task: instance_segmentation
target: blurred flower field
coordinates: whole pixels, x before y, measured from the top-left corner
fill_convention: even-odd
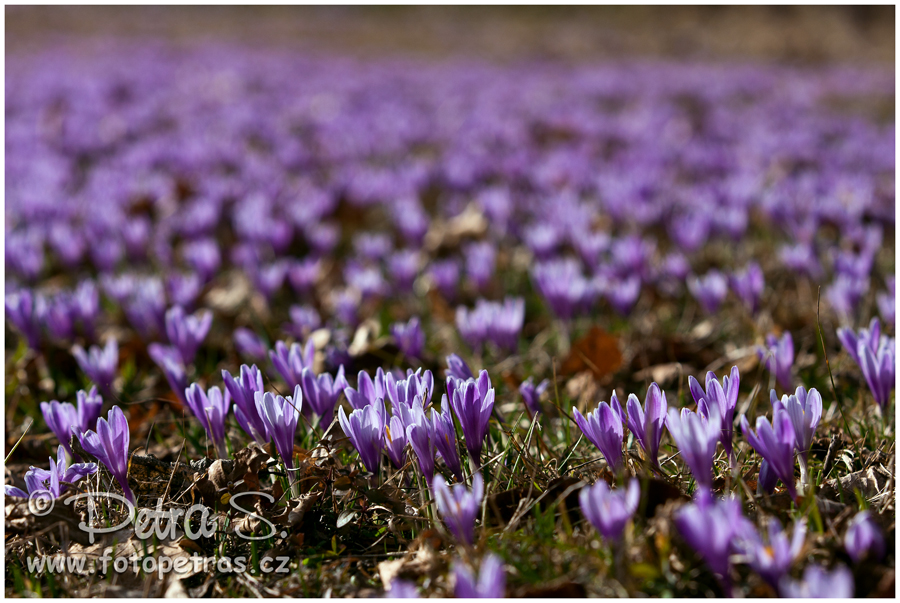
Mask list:
[[[500,64],[470,59],[352,58],[218,44],[177,47],[160,43],[108,41],[76,54],[57,46],[6,57],[6,352],[6,596],[373,596],[890,597],[895,591],[895,175],[894,72],[877,66],[809,66],[639,59],[573,65],[537,60]],[[202,570],[148,571],[145,559],[206,560]],[[169,512],[166,536],[140,537],[150,510]],[[99,560],[127,558],[125,571]],[[243,558],[243,570],[218,562]],[[90,535],[84,522],[109,530]]]

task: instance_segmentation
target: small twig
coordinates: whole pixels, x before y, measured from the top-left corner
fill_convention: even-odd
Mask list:
[[[26,427],[24,431],[10,451],[5,459],[4,463],[7,463],[12,455],[27,433],[31,427],[34,423],[33,419]]]
[[[174,474],[178,466],[178,463],[185,444],[187,440],[183,440],[182,444],[176,457],[170,477],[167,483],[166,489],[163,496],[164,501],[168,495],[172,481],[174,477]]]

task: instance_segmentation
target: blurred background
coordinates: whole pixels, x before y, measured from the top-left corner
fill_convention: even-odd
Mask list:
[[[17,53],[55,42],[114,37],[162,39],[179,45],[218,41],[238,41],[249,45],[287,47],[362,56],[395,55],[429,58],[452,56],[493,60],[548,59],[578,62],[625,56],[641,56],[719,60],[764,60],[798,64],[837,63],[894,64],[895,48],[894,6],[755,6],[653,7],[649,6],[549,7],[199,7],[189,6],[145,7],[7,6],[6,11],[6,52]]]

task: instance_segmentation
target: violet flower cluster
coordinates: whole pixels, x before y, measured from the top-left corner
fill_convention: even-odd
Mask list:
[[[499,599],[505,597],[506,578],[503,568],[503,564],[499,557],[493,554],[488,554],[482,560],[477,576],[463,563],[458,561],[453,564],[453,572],[456,580],[454,593],[457,598],[484,598]]]
[[[792,385],[791,372],[794,361],[794,348],[793,339],[789,331],[785,331],[783,335],[779,338],[772,334],[766,336],[766,346],[758,348],[757,354],[765,363],[766,369],[775,376],[778,384],[783,390],[789,391]]]
[[[844,348],[860,368],[879,408],[884,412],[890,401],[890,394],[893,389],[896,370],[895,359],[895,339],[882,334],[880,322],[877,318],[872,318],[868,328],[861,329],[857,332],[845,327],[838,330],[838,336]]]
[[[37,496],[45,496],[55,499],[60,497],[62,493],[68,489],[67,484],[74,484],[84,477],[97,472],[98,466],[94,463],[81,463],[69,464],[66,458],[66,453],[63,446],[58,446],[56,459],[50,458],[49,462],[50,470],[31,466],[24,476],[27,492],[17,487],[8,485],[5,486],[5,495],[14,497],[27,498]]]
[[[519,375],[509,356],[532,359],[539,329],[563,327],[574,335],[599,317],[626,316],[659,299],[719,327],[719,310],[737,300],[761,324],[775,313],[785,281],[801,294],[822,284],[824,312],[850,326],[873,304],[887,327],[895,319],[895,279],[883,271],[894,223],[894,127],[834,110],[826,98],[894,98],[894,73],[845,67],[816,69],[637,62],[578,65],[409,64],[395,61],[356,62],[273,52],[226,52],[228,70],[220,70],[221,50],[202,46],[177,52],[115,42],[100,60],[65,52],[10,57],[7,65],[6,270],[5,310],[17,362],[41,370],[67,349],[94,388],[76,393],[77,402],[41,402],[41,413],[60,445],[49,469],[30,468],[15,496],[47,491],[54,497],[103,465],[133,502],[128,480],[130,428],[119,405],[101,417],[102,404],[133,395],[131,376],[152,374],[147,383],[180,414],[183,405],[223,459],[241,430],[261,447],[273,442],[296,498],[295,443],[337,423],[375,482],[387,457],[396,472],[415,465],[435,500],[440,516],[458,543],[472,547],[486,484],[480,470],[493,416],[507,434],[503,408],[520,402],[505,384],[520,382],[521,399],[542,431],[559,419],[540,400],[550,383],[540,373]],[[637,466],[625,445],[634,440],[653,475],[666,479],[671,463],[686,465],[697,484],[695,500],[675,510],[675,526],[731,594],[730,555],[737,553],[780,595],[853,594],[853,580],[847,569],[808,565],[800,582],[791,578],[807,529],[799,520],[790,534],[772,519],[761,533],[743,516],[737,500],[713,498],[719,442],[738,477],[733,432],[741,379],[736,366],[726,377],[687,380],[696,410],[669,406],[664,389],[652,382],[643,401],[629,394],[624,410],[615,392],[585,416],[573,407],[574,421],[619,480]],[[759,354],[786,396],[770,395],[773,416],[741,417],[742,431],[760,458],[759,488],[771,491],[780,479],[795,500],[809,485],[809,456],[822,415],[821,394],[795,385],[793,336],[786,330],[780,340],[770,335]],[[837,331],[885,418],[894,386],[895,344],[876,317],[866,329]],[[602,481],[580,492],[581,509],[605,540],[619,541],[638,504],[641,489],[633,479],[614,489]],[[455,564],[457,596],[504,596],[503,563],[484,554],[478,578],[470,565]],[[884,558],[884,538],[871,513],[861,512],[848,525],[843,544],[854,563]],[[479,358],[487,346],[495,381],[454,353],[447,358],[445,389],[438,404],[427,353],[458,336]],[[373,320],[389,327],[403,369],[380,362],[380,342],[366,339]],[[456,424],[473,468],[471,492],[467,488]],[[74,463],[73,438],[99,463]],[[752,240],[761,230],[776,253],[764,253]],[[678,454],[660,454],[667,428]],[[800,464],[800,492],[794,481],[794,455]],[[215,351],[223,324],[234,327]],[[417,592],[397,581],[394,594]],[[214,385],[208,363],[224,381]]]
[[[625,526],[637,509],[640,496],[640,487],[637,479],[632,478],[625,489],[611,490],[605,481],[600,480],[592,486],[582,488],[579,497],[580,506],[585,516],[604,538],[615,542],[621,539]]]
[[[448,529],[461,544],[472,546],[475,542],[474,523],[480,511],[482,499],[484,495],[484,484],[481,473],[476,472],[473,478],[471,491],[463,484],[448,486],[441,475],[435,476],[433,484],[433,494],[438,510]]]
[[[475,308],[471,311],[462,306],[458,307],[456,313],[456,325],[462,339],[473,349],[480,350],[485,343],[489,341],[502,351],[512,353],[516,351],[518,343],[518,338],[524,323],[525,313],[524,298],[508,298],[501,303],[478,299]]]

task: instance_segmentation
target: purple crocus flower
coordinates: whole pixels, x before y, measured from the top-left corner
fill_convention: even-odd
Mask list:
[[[199,276],[195,273],[189,273],[183,274],[177,273],[173,273],[166,279],[166,288],[169,298],[178,306],[190,309],[194,307],[194,303],[201,293],[203,286],[203,282]]]
[[[860,353],[860,346],[862,345],[870,349],[873,353],[877,351],[880,346],[883,339],[881,331],[880,321],[877,317],[873,317],[870,322],[868,328],[862,328],[857,332],[850,328],[846,327],[837,329],[837,335],[847,353],[853,358],[857,365],[862,366],[862,356]]]
[[[255,364],[251,366],[241,365],[239,378],[235,379],[228,370],[222,370],[222,376],[226,390],[234,402],[234,413],[238,423],[245,432],[261,445],[267,444],[270,439],[265,423],[259,414],[255,402],[255,392],[264,392],[262,373]]]
[[[6,265],[19,275],[30,280],[36,278],[44,268],[45,258],[43,243],[43,233],[36,228],[30,228],[24,231],[20,230],[6,233],[6,244],[5,249]]]
[[[372,403],[378,398],[386,398],[385,378],[385,374],[382,368],[378,367],[374,381],[366,371],[359,371],[357,382],[357,390],[348,385],[344,390],[344,394],[351,405],[354,409],[360,409]]]
[[[345,268],[344,273],[345,282],[350,288],[359,292],[363,300],[367,300],[373,297],[384,295],[388,289],[387,283],[384,279],[380,270],[377,266],[362,265],[354,262],[349,262]]]
[[[491,341],[499,348],[508,352],[513,352],[517,349],[518,340],[524,321],[524,300],[520,298],[506,298],[502,304],[481,299],[477,300],[475,308],[471,311],[463,306],[457,307],[456,324],[462,338],[474,349],[480,348],[485,341]]]
[[[488,338],[500,349],[511,353],[516,351],[518,344],[518,338],[524,324],[524,314],[525,310],[524,299],[520,297],[512,298],[508,297],[500,304],[493,304],[487,331]]]
[[[429,224],[429,217],[426,211],[422,207],[418,200],[413,198],[400,199],[392,205],[394,223],[402,235],[403,239],[416,246],[420,246],[428,230]]]
[[[757,312],[765,284],[763,272],[758,263],[754,262],[750,262],[743,270],[734,272],[729,279],[730,285],[735,294],[739,297],[747,309],[753,314]]]
[[[766,417],[758,417],[756,423],[757,433],[751,431],[746,415],[742,417],[741,422],[742,429],[752,447],[768,462],[770,468],[774,473],[785,485],[792,498],[796,500],[797,494],[794,482],[794,458],[795,434],[789,414],[785,409],[779,406],[774,409],[772,425]]]
[[[5,496],[27,498],[34,495],[38,492],[47,492],[49,497],[56,500],[67,488],[66,483],[75,483],[84,477],[97,471],[98,467],[95,463],[79,463],[68,465],[64,448],[61,444],[57,450],[57,459],[49,458],[50,471],[32,466],[25,476],[27,492],[9,485],[5,486]]]
[[[382,450],[386,426],[386,411],[383,399],[379,398],[365,407],[352,411],[348,419],[343,407],[339,407],[338,416],[340,424],[345,434],[350,440],[366,468],[370,473],[377,474],[380,467]]]
[[[688,466],[698,485],[699,492],[705,496],[710,492],[712,485],[712,479],[713,459],[721,431],[718,407],[712,404],[709,408],[709,414],[705,416],[691,411],[686,408],[682,408],[680,413],[675,408],[669,408],[666,424],[676,443],[683,460]]]
[[[612,264],[620,277],[629,274],[638,274],[643,280],[647,275],[651,258],[656,248],[656,242],[651,238],[643,239],[636,235],[630,235],[612,240],[611,247]]]
[[[108,419],[100,418],[97,422],[97,429],[86,431],[81,438],[81,443],[85,451],[97,458],[110,472],[122,488],[125,496],[133,505],[135,501],[135,497],[129,486],[127,476],[128,470],[130,435],[128,423],[122,411],[118,406],[114,406],[108,413]]]
[[[519,392],[523,399],[529,411],[534,415],[541,411],[540,397],[545,392],[549,385],[549,381],[545,379],[536,386],[534,385],[532,377],[529,377],[519,385]]]
[[[845,549],[856,564],[867,558],[878,563],[885,555],[885,542],[881,531],[874,521],[869,511],[863,511],[856,514],[850,522],[844,541]]]
[[[406,427],[407,422],[411,423],[412,421],[410,408],[403,405],[397,405],[393,407],[393,414],[386,424],[384,436],[384,447],[392,464],[399,469],[405,465],[406,461],[406,446],[407,442]]]
[[[81,323],[82,329],[86,336],[92,340],[94,337],[94,325],[100,313],[99,296],[98,290],[94,282],[88,280],[80,282],[73,292],[72,298],[73,310],[76,317]]]
[[[200,275],[204,281],[209,281],[215,274],[221,264],[221,255],[218,244],[214,239],[208,238],[187,242],[184,246],[182,250],[183,257],[190,267]]]
[[[428,486],[432,486],[435,469],[435,459],[436,451],[435,442],[434,415],[436,411],[432,408],[432,418],[428,419],[421,404],[413,404],[410,411],[410,422],[406,427],[406,436],[418,460],[419,467]]]
[[[573,406],[574,420],[582,432],[600,451],[606,460],[609,467],[616,473],[623,468],[622,455],[622,446],[624,435],[624,414],[614,390],[610,402],[600,402],[597,409],[585,417]]]
[[[638,441],[644,452],[645,459],[654,467],[659,468],[658,454],[660,442],[667,419],[668,408],[665,394],[654,381],[649,387],[646,396],[643,410],[640,405],[638,399],[634,394],[630,394],[626,403],[628,427]]]
[[[759,358],[765,360],[766,369],[775,374],[778,384],[786,391],[791,390],[791,370],[794,360],[794,349],[793,340],[790,332],[786,330],[780,339],[773,334],[766,336],[766,347],[759,347],[757,351]]]
[[[377,261],[385,257],[391,250],[392,244],[389,236],[381,233],[372,233],[364,232],[359,234],[354,238],[353,245],[356,253],[369,260]]]
[[[187,387],[187,381],[186,370],[181,360],[181,356],[175,348],[156,343],[153,343],[148,346],[148,352],[151,358],[163,372],[170,387],[177,397],[183,404],[187,405],[187,402],[183,395],[183,393]]]
[[[274,442],[276,450],[281,457],[289,476],[292,492],[295,497],[299,495],[299,485],[293,472],[294,466],[293,454],[295,437],[298,420],[303,408],[303,392],[298,384],[294,389],[293,396],[284,397],[267,392],[258,391],[254,392],[254,400],[257,411],[263,422],[268,435]]]
[[[532,279],[535,287],[553,311],[556,316],[564,320],[570,319],[578,312],[585,310],[596,298],[596,293],[582,273],[577,261],[573,257],[536,263],[532,270]]]
[[[475,309],[471,311],[463,306],[459,306],[456,311],[456,325],[460,335],[464,342],[474,350],[480,350],[487,339],[488,335],[488,330],[490,317],[483,304],[477,304]]]
[[[496,248],[490,241],[483,241],[482,242],[472,243],[465,247],[463,251],[466,261],[466,271],[468,276],[475,285],[478,290],[482,290],[487,287],[493,277],[496,266]]]
[[[447,365],[446,376],[463,380],[470,379],[474,379],[474,374],[468,365],[461,357],[454,353],[446,358]]]
[[[48,242],[56,256],[65,267],[70,268],[75,267],[81,260],[84,254],[86,246],[83,236],[67,224],[56,222],[51,225],[48,234]]]
[[[358,313],[359,307],[362,301],[358,291],[351,288],[347,288],[342,290],[336,290],[332,293],[331,297],[334,315],[338,321],[348,326],[352,326],[358,323]]]
[[[121,242],[113,238],[106,236],[99,236],[96,240],[88,249],[92,260],[94,264],[100,272],[111,272],[120,261],[124,255],[125,250]]]
[[[317,329],[322,323],[320,315],[312,306],[306,305],[292,305],[289,310],[289,314],[292,322],[285,326],[284,329],[299,338],[307,338],[313,330]]]
[[[102,398],[97,394],[96,387],[92,387],[90,391],[79,390],[76,395],[77,399],[77,408],[68,402],[62,403],[55,400],[49,402],[41,402],[40,406],[42,414],[48,426],[57,437],[60,443],[72,458],[79,458],[70,447],[70,440],[72,435],[80,439],[81,434],[90,429],[95,429],[97,420],[100,416],[103,403]]]
[[[210,440],[212,440],[216,450],[217,458],[224,459],[229,457],[225,443],[225,423],[230,404],[230,397],[226,392],[225,396],[218,386],[210,387],[207,393],[197,384],[195,383],[185,390],[185,397],[188,407],[204,428]]]
[[[641,289],[641,278],[635,274],[624,278],[616,277],[605,284],[604,289],[606,298],[615,311],[622,316],[626,316],[630,312],[640,295]]]
[[[449,530],[460,543],[470,546],[474,544],[475,540],[474,524],[480,509],[484,491],[483,479],[480,473],[476,472],[473,478],[471,491],[463,484],[448,486],[442,475],[435,475],[433,483],[433,495],[439,511]]]
[[[637,509],[640,497],[640,487],[637,479],[632,478],[626,489],[611,490],[605,481],[599,480],[592,486],[586,486],[581,489],[579,496],[579,500],[582,511],[585,516],[604,539],[616,542],[620,540],[626,525]]]
[[[876,299],[881,318],[887,323],[892,325],[895,321],[896,310],[895,293],[895,278],[892,274],[885,277],[885,282],[888,290],[877,294]]]
[[[812,244],[807,242],[800,242],[794,245],[783,245],[779,250],[779,258],[791,271],[800,275],[806,275],[813,279],[817,279],[821,277],[823,271]]]
[[[694,251],[707,241],[711,224],[710,216],[695,210],[677,214],[668,220],[668,231],[671,239],[682,250],[689,253]]]
[[[303,348],[297,343],[293,343],[289,350],[283,341],[277,341],[274,350],[269,351],[269,355],[275,368],[289,386],[295,386],[302,383],[302,374],[305,368],[312,368],[315,360],[315,347],[310,339]]]
[[[260,337],[248,328],[241,327],[234,330],[233,339],[237,352],[242,356],[256,360],[265,359],[268,350]]]
[[[810,565],[805,569],[802,581],[794,581],[789,576],[785,576],[779,585],[779,592],[782,597],[791,598],[827,598],[848,599],[854,596],[854,584],[852,572],[842,564],[830,572],[819,565]]]
[[[434,383],[433,376],[430,370],[423,371],[420,367],[414,373],[411,369],[407,369],[406,379],[397,379],[391,371],[384,376],[384,388],[388,397],[393,405],[404,405],[409,408],[419,395],[419,403],[426,407],[431,403],[431,399],[434,389]]]
[[[280,290],[283,285],[285,277],[288,271],[288,264],[284,259],[259,266],[251,271],[251,276],[254,284],[259,291],[263,293],[267,300],[271,301],[274,295]]]
[[[165,317],[166,332],[170,342],[178,352],[183,363],[187,365],[192,363],[201,344],[210,329],[213,317],[211,312],[207,310],[201,311],[194,315],[186,315],[181,306],[174,306],[167,311]]]
[[[845,323],[850,322],[855,314],[860,301],[870,287],[869,278],[856,276],[840,273],[824,290],[824,297]]]
[[[305,228],[304,234],[313,251],[321,255],[325,255],[331,252],[338,243],[340,238],[340,229],[337,225],[319,222],[313,227]]]
[[[594,268],[596,267],[601,253],[605,251],[609,248],[611,240],[609,234],[604,232],[587,232],[573,237],[572,243],[584,263],[588,266]]]
[[[432,408],[431,418],[434,429],[434,443],[439,455],[460,483],[463,479],[460,455],[457,446],[456,432],[447,396],[443,394],[441,405],[442,411],[439,413]]]
[[[385,593],[385,598],[420,598],[419,589],[415,584],[401,579],[394,579],[386,590]]]
[[[460,561],[454,563],[453,570],[456,582],[454,593],[457,598],[487,598],[500,599],[504,598],[506,582],[502,561],[495,554],[487,554],[482,561],[477,581],[472,571]]]
[[[308,294],[312,289],[319,277],[321,265],[321,260],[317,258],[306,258],[295,263],[289,268],[288,275],[288,279],[295,292],[302,295]]]
[[[715,314],[721,304],[724,300],[728,290],[726,279],[722,273],[714,269],[709,271],[702,277],[693,276],[688,278],[687,283],[688,288],[691,293],[708,314]]]
[[[802,519],[796,522],[791,538],[783,529],[780,522],[773,517],[769,519],[768,528],[768,540],[764,541],[755,528],[747,522],[742,532],[737,535],[736,542],[736,549],[745,556],[750,567],[755,571],[776,590],[782,578],[788,574],[794,561],[799,555],[803,546],[806,533],[806,521]]]
[[[770,393],[770,397],[773,407],[779,406],[785,410],[790,418],[794,432],[795,440],[795,448],[798,452],[799,461],[801,472],[801,482],[804,486],[808,484],[808,474],[807,470],[808,456],[815,432],[822,415],[823,403],[821,396],[815,388],[808,391],[800,385],[792,396],[784,395],[780,401],[777,400],[774,389]]]
[[[679,293],[691,269],[689,262],[681,253],[675,252],[670,252],[663,260],[658,276],[657,284],[661,291],[667,295],[674,296]]]
[[[344,368],[342,364],[338,370],[337,375],[333,378],[328,372],[316,376],[310,367],[304,367],[301,376],[301,383],[310,411],[321,419],[326,419],[326,425],[332,421],[334,414],[334,409],[344,389],[348,384],[344,376]]]
[[[121,233],[128,255],[134,259],[140,259],[146,257],[146,252],[153,226],[149,218],[142,216],[135,216],[123,223]]]
[[[838,329],[838,336],[844,347],[860,367],[871,391],[880,409],[884,412],[890,400],[890,394],[893,388],[896,368],[895,363],[895,339],[882,335],[880,329],[880,323],[877,318],[873,318],[868,329],[861,329],[858,334],[847,328]]]
[[[166,303],[164,287],[160,279],[156,277],[134,278],[129,296],[124,305],[124,311],[130,323],[141,336],[146,340],[152,339],[156,333],[164,333],[166,329],[165,321]]]
[[[731,596],[731,581],[729,575],[729,556],[736,536],[746,530],[747,521],[742,514],[740,502],[735,498],[730,497],[714,501],[704,498],[685,505],[676,511],[674,518],[675,524],[687,544],[702,557],[709,567],[717,576],[723,588],[725,596]],[[678,413],[672,408],[669,415]]]
[[[15,326],[25,338],[30,348],[38,351],[40,344],[41,324],[40,315],[36,310],[33,295],[28,289],[22,289],[17,292],[5,296],[6,319]]]
[[[44,326],[54,340],[64,341],[71,340],[74,334],[74,317],[69,304],[69,297],[65,292],[61,292],[51,299],[38,293],[35,300],[35,311]]]
[[[118,345],[115,338],[109,338],[103,349],[92,345],[87,353],[80,345],[75,345],[72,349],[72,353],[83,372],[110,397],[112,397],[112,383],[115,378],[118,361]]]
[[[419,269],[419,252],[409,249],[403,249],[391,255],[387,259],[387,266],[389,274],[394,285],[399,291],[410,291]]]
[[[101,414],[103,403],[101,396],[97,392],[96,387],[92,387],[89,391],[80,390],[76,393],[77,411],[78,422],[81,428],[81,433],[89,429],[94,429],[97,421]]]
[[[455,297],[459,280],[459,265],[457,261],[450,259],[448,260],[434,261],[429,268],[428,273],[437,288],[446,299],[450,300]]]
[[[698,412],[704,416],[709,417],[709,407],[713,405],[717,407],[720,424],[720,440],[731,462],[734,462],[732,442],[733,436],[733,417],[739,395],[740,377],[738,369],[735,365],[728,376],[723,376],[720,384],[712,370],[707,373],[705,391],[700,385],[698,381],[691,376],[689,378],[689,388],[694,399],[697,404]]]
[[[551,257],[561,242],[562,234],[556,225],[544,222],[540,222],[525,228],[522,233],[522,239],[531,250],[536,258],[544,260]]]
[[[414,358],[421,358],[425,343],[425,334],[421,327],[418,317],[413,317],[406,323],[394,323],[390,328],[391,333],[396,341],[402,353],[407,356]]]
[[[477,380],[453,383],[452,397],[449,398],[452,409],[460,423],[464,434],[466,447],[473,462],[480,465],[480,457],[489,426],[489,421],[493,408],[495,397],[495,390],[491,386],[490,379],[486,370],[482,370]]]

